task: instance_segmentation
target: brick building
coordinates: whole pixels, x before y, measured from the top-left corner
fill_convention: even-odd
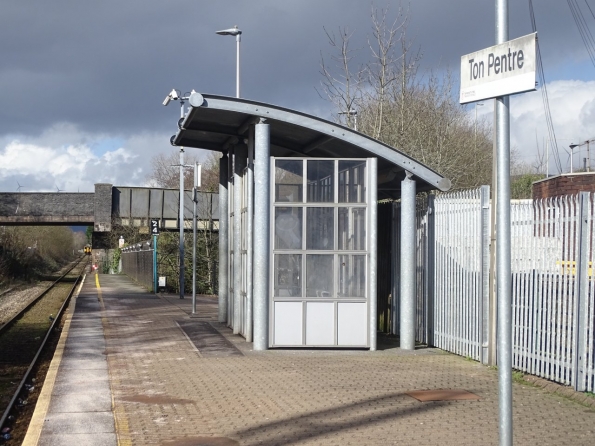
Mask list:
[[[533,183],[533,200],[538,199],[573,194],[583,191],[595,192],[595,172],[582,172],[578,173],[567,173],[543,179]]]

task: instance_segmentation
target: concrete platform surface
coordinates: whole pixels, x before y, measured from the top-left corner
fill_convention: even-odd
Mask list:
[[[171,295],[156,296],[145,292],[125,276],[103,275],[88,277],[80,293],[44,420],[29,429],[38,429],[39,445],[160,445],[164,446],[231,445],[498,445],[498,379],[496,370],[434,348],[403,352],[392,342],[380,342],[379,351],[307,350],[286,350],[252,351],[252,345],[217,321],[217,298],[199,296],[197,317],[191,318],[191,295],[183,300]],[[595,410],[534,386],[513,384],[515,445],[595,445]],[[480,398],[422,402],[412,397],[408,392],[439,389],[468,391]]]

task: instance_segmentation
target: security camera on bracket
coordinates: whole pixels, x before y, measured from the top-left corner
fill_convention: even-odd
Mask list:
[[[174,89],[172,89],[172,90],[166,97],[163,102],[163,106],[167,106],[171,100],[177,100],[179,99],[179,95],[177,91]]]

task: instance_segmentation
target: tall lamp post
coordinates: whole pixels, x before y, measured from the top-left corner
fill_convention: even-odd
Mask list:
[[[241,36],[242,32],[235,24],[234,28],[217,31],[216,34],[223,35],[230,35],[236,37],[236,45],[237,49],[236,58],[236,97],[239,98],[240,96],[240,48]]]
[[[590,172],[590,142],[595,142],[595,138],[588,140],[578,144],[570,144],[569,147],[571,151],[570,158],[571,156],[571,173],[573,173],[573,149],[577,147],[580,147],[584,145],[587,145],[587,156],[585,164],[585,168],[587,172]]]
[[[180,268],[179,277],[180,299],[184,299],[184,289],[185,285],[184,276],[184,170],[183,172],[184,167],[191,167],[184,164],[184,147],[180,147],[179,170],[180,178],[179,217],[179,262]],[[189,99],[189,94],[182,96],[180,92],[175,89],[173,89],[166,97],[163,102],[163,106],[167,106],[171,100],[179,100],[181,105],[180,114],[180,119],[184,119],[184,106],[185,100]]]

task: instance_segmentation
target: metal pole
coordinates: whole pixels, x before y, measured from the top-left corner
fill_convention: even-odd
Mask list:
[[[157,260],[157,235],[153,235],[153,271],[154,293],[158,293],[158,281]]]
[[[401,251],[400,258],[401,262],[400,271],[400,347],[404,350],[415,350],[415,311],[416,307],[415,270],[416,251],[415,240],[415,205],[416,183],[412,178],[412,174],[406,171],[406,177],[401,183]]]
[[[511,295],[511,249],[510,188],[510,135],[509,96],[497,97],[495,103],[496,123],[497,167],[497,223],[496,228],[497,246],[496,251],[497,273],[498,329],[497,351],[498,359],[499,391],[499,437],[501,446],[511,446],[513,441],[512,382],[512,318]],[[496,45],[508,41],[508,0],[496,0]]]
[[[254,271],[254,341],[253,346],[255,350],[267,350],[269,342],[268,336],[269,308],[269,283],[270,207],[270,127],[262,121],[255,126],[255,172],[254,235],[254,259],[253,263]]]
[[[180,164],[179,168],[180,182],[179,187],[180,191],[179,204],[180,209],[179,212],[179,264],[180,268],[179,275],[180,299],[184,299],[184,149],[180,148]]]
[[[250,126],[249,130],[248,149],[248,165],[246,182],[247,192],[247,198],[246,233],[247,254],[246,267],[247,271],[246,290],[246,323],[245,336],[247,342],[252,342],[253,338],[253,234],[254,228],[253,224],[254,206],[254,126]]]
[[[242,330],[242,290],[243,281],[242,242],[242,213],[243,183],[242,178],[244,169],[246,165],[247,153],[245,146],[241,145],[237,145],[234,149],[234,184],[233,201],[234,223],[233,232],[234,256],[233,260],[234,276],[234,294],[233,298],[234,302],[233,334],[239,334]]]
[[[368,206],[369,212],[370,244],[369,251],[370,255],[369,278],[369,285],[370,337],[370,351],[375,351],[377,348],[377,330],[378,326],[377,315],[377,225],[377,158],[369,158],[368,163],[369,175],[368,173],[369,181],[368,187],[369,193],[369,199]]]
[[[234,284],[233,279],[235,273],[232,260],[234,253],[232,216],[233,212],[234,178],[233,172],[234,154],[234,146],[230,146],[228,153],[228,205],[227,212],[228,244],[228,278],[228,301],[227,308],[228,312],[227,317],[227,324],[230,328],[233,323],[234,308],[233,291]]]
[[[229,286],[229,266],[228,259],[229,251],[228,224],[229,219],[228,204],[228,157],[225,153],[220,160],[219,165],[220,170],[219,183],[219,260],[218,283],[218,321],[223,323],[227,321],[227,310]]]
[[[200,185],[200,173],[199,166],[198,162],[195,162],[194,169],[194,176],[193,199],[193,251],[192,255],[193,263],[192,302],[192,315],[196,314],[196,253],[197,225],[197,214],[198,188]]]
[[[179,238],[179,266],[180,268],[179,277],[180,299],[184,299],[184,222],[184,152],[184,148],[180,147],[179,171],[180,179],[179,216],[179,229],[180,233]],[[180,98],[181,108],[180,113],[182,119],[184,116],[184,100]]]
[[[237,34],[236,37],[237,48],[236,61],[236,97],[240,99],[240,50],[241,34]]]

